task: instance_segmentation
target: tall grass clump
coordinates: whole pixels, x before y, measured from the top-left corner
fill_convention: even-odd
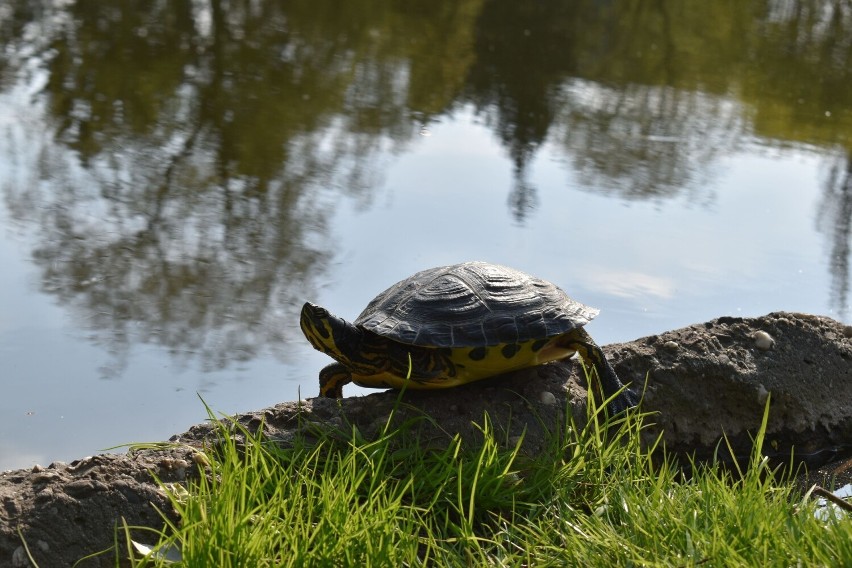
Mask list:
[[[852,531],[848,518],[822,522],[814,516],[812,502],[794,499],[784,473],[772,470],[761,455],[766,415],[750,462],[732,470],[709,464],[692,464],[692,475],[687,479],[657,447],[642,446],[639,433],[650,417],[637,412],[611,419],[590,397],[588,426],[580,429],[570,421],[556,427],[546,449],[531,457],[499,435],[487,415],[480,418],[481,442],[467,446],[457,437],[438,450],[422,446],[416,435],[417,419],[391,428],[391,419],[376,439],[365,440],[354,427],[343,435],[327,435],[317,442],[284,449],[237,426],[220,425],[219,443],[206,452],[209,471],[182,491],[168,490],[181,521],[156,534],[128,531],[135,540],[156,540],[155,551],[180,551],[177,562],[157,553],[133,559],[136,566],[482,566],[751,566],[840,565],[852,563]]]
[[[590,514],[578,514],[569,494],[554,500],[543,522],[513,526],[512,536],[520,546],[535,550],[534,564],[580,566],[779,566],[831,566],[852,565],[852,518],[837,518],[832,522],[820,521],[814,513],[815,503],[799,498],[792,482],[793,470],[773,469],[762,453],[769,408],[768,400],[762,423],[756,435],[748,463],[724,467],[717,462],[700,464],[690,461],[688,477],[667,458],[650,460],[650,453],[630,450],[632,442],[617,448],[598,445],[592,447],[620,453],[620,469],[609,470],[599,480],[604,490],[598,494],[602,504]],[[627,420],[636,434],[641,427],[639,423]],[[639,422],[652,419],[648,415],[634,417]],[[567,485],[560,484],[558,491],[564,491]]]

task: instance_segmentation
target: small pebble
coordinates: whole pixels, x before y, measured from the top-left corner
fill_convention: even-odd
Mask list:
[[[192,453],[192,458],[196,465],[203,467],[210,466],[209,461],[207,457],[203,453],[199,452]]]
[[[844,327],[843,331],[843,335],[847,338],[852,338],[852,325],[849,325]]]
[[[27,553],[23,547],[24,546],[18,546],[13,552],[11,558],[11,566],[14,568],[22,567],[21,568],[30,566],[30,564],[27,557]]]
[[[186,472],[189,464],[186,460],[180,459],[169,459],[161,461],[161,467],[172,474],[174,478],[183,481],[186,477]]]
[[[758,349],[766,351],[770,349],[774,346],[775,342],[771,335],[764,331],[756,331],[752,336],[755,345]]]
[[[765,405],[767,399],[769,395],[769,391],[761,384],[758,385],[757,400],[760,405]]]
[[[670,341],[666,341],[663,345],[663,348],[670,351],[675,351],[679,349],[679,345],[677,342],[669,340]]]
[[[541,403],[547,405],[553,405],[557,404],[557,400],[554,394],[549,391],[542,391],[539,398]]]

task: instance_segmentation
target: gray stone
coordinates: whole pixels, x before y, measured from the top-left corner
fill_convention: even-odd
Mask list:
[[[709,457],[723,433],[727,435],[738,455],[747,455],[751,448],[750,435],[755,433],[760,424],[767,394],[771,403],[765,450],[780,456],[789,456],[791,448],[812,464],[819,462],[821,456],[848,449],[852,443],[852,341],[843,334],[843,325],[829,318],[810,315],[780,312],[753,319],[727,317],[604,349],[622,380],[640,384],[647,380],[643,410],[656,412],[655,426],[645,432],[649,438],[662,432],[668,449],[679,452],[696,452],[699,458]],[[761,330],[775,340],[772,349],[765,350],[755,344],[754,333]],[[666,349],[664,345],[672,340],[681,346],[677,353]]]

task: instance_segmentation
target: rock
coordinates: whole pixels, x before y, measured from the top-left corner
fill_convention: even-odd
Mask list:
[[[100,455],[66,464],[57,461],[50,469],[37,468],[0,473],[0,566],[30,566],[18,533],[19,527],[30,551],[39,566],[69,566],[84,556],[110,547],[117,527],[121,527],[122,517],[129,525],[161,527],[164,522],[155,507],[168,513],[172,520],[177,520],[166,497],[153,482],[151,473],[163,477],[163,481],[174,481],[170,470],[159,467],[158,462],[164,458],[183,460],[193,451],[187,450],[147,451],[122,455]],[[107,554],[85,562],[80,566],[115,566],[115,555]]]
[[[553,405],[557,404],[557,399],[555,395],[549,391],[542,391],[539,396],[539,400],[542,404],[549,405]]]
[[[815,463],[822,461],[821,456],[851,447],[852,441],[852,342],[843,333],[844,326],[829,318],[800,314],[779,312],[753,319],[726,317],[628,343],[609,346],[604,350],[622,380],[632,380],[636,385],[648,380],[643,409],[657,413],[654,426],[644,433],[649,439],[661,433],[669,450],[687,453],[694,451],[699,459],[710,458],[723,432],[727,434],[736,454],[747,456],[751,447],[751,436],[759,427],[767,394],[771,402],[765,449],[780,457],[789,456],[791,448],[806,462]],[[675,341],[680,347],[675,353],[665,346]]]
[[[644,391],[643,410],[654,413],[653,424],[643,433],[649,442],[661,433],[668,451],[694,454],[700,459],[711,458],[722,433],[726,433],[737,457],[747,457],[767,399],[771,404],[765,450],[780,458],[790,455],[790,448],[816,467],[848,450],[852,441],[852,339],[849,327],[827,318],[794,313],[775,313],[752,319],[726,317],[630,342],[602,348],[623,380]],[[207,467],[204,456],[190,447],[216,438],[216,425],[204,422],[171,439],[187,444],[180,449],[139,451],[121,455],[103,455],[0,474],[0,566],[28,566],[18,528],[40,566],[66,566],[88,554],[111,547],[122,518],[130,525],[160,528],[163,523],[155,507],[175,518],[167,499],[153,481],[152,472],[165,482],[185,482]],[[480,442],[486,412],[497,439],[510,448],[520,443],[522,452],[535,455],[544,449],[552,432],[573,418],[578,425],[585,419],[586,396],[584,375],[578,363],[570,360],[512,373],[476,384],[443,391],[409,391],[394,415],[395,423],[422,416],[414,432],[424,445],[443,446],[457,433],[467,445]],[[353,428],[371,437],[385,425],[399,393],[378,393],[338,401],[318,398],[286,403],[233,417],[241,424],[287,446],[301,435],[310,440],[319,429],[349,437]],[[847,461],[813,470],[828,475],[852,469]],[[87,561],[83,566],[115,566],[115,557],[106,555]]]
[[[549,440],[550,431],[565,423],[565,409],[569,409],[577,423],[582,424],[585,418],[585,390],[576,379],[581,373],[578,363],[569,360],[506,374],[487,381],[446,390],[406,392],[404,405],[397,405],[397,392],[378,392],[361,397],[351,397],[340,400],[317,398],[302,401],[281,403],[276,406],[236,417],[239,423],[251,430],[263,427],[266,436],[286,446],[299,436],[314,439],[317,431],[339,432],[342,437],[349,438],[354,427],[366,438],[374,437],[385,424],[395,406],[393,425],[426,416],[434,420],[419,420],[415,431],[425,445],[445,446],[457,433],[466,444],[478,444],[482,437],[481,427],[487,413],[497,439],[505,441],[507,447],[512,445],[508,440],[523,437],[522,451],[533,455],[542,451]],[[217,426],[208,422],[196,425],[174,440],[190,444],[198,444],[215,439]]]
[[[764,331],[760,330],[753,333],[752,337],[754,341],[754,345],[759,349],[765,351],[769,350],[774,346],[775,342],[771,335],[770,335]]]

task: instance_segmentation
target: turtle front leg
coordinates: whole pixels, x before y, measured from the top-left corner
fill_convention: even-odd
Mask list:
[[[343,397],[343,386],[352,382],[352,374],[348,367],[338,362],[327,365],[319,372],[320,396],[339,399]]]

